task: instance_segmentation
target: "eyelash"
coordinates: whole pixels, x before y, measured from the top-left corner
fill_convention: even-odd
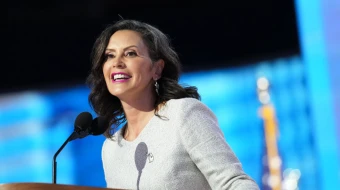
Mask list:
[[[105,56],[106,59],[111,58],[115,55],[108,53],[106,53]]]
[[[133,53],[133,56],[137,56],[137,53],[134,51],[128,51],[126,54],[126,56],[129,54]]]
[[[124,56],[129,56],[129,57],[133,56],[137,56],[137,53],[134,51],[129,51],[127,52],[126,52]],[[105,55],[106,59],[110,58],[114,58],[116,56],[111,53],[106,53]],[[134,55],[130,55],[130,56],[128,55],[132,53]]]

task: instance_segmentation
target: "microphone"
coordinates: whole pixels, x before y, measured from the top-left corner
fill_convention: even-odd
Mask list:
[[[66,145],[68,142],[79,138],[83,138],[89,135],[99,135],[104,133],[108,127],[109,126],[109,122],[103,117],[98,117],[94,119],[93,119],[92,115],[88,112],[81,112],[77,117],[74,124],[74,129],[73,133],[69,136],[63,144],[58,150],[53,157],[52,170],[52,183],[56,185],[56,181],[57,165],[56,158],[58,155]]]
[[[95,136],[103,134],[107,129],[109,126],[109,121],[104,117],[98,116],[100,117],[96,117],[92,122],[90,127],[89,128],[88,132],[90,135],[94,135]]]
[[[81,112],[77,117],[74,124],[74,130],[72,134],[70,135],[70,139],[67,141],[71,141],[79,138],[83,138],[88,135],[87,131],[91,126],[93,117],[92,116],[89,112]]]
[[[103,134],[106,130],[109,124],[109,122],[103,117],[96,117],[96,118],[92,120],[92,115],[91,117],[91,122],[86,121],[86,124],[84,120],[79,119],[80,121],[78,122],[79,126],[75,125],[75,131],[73,137],[68,141],[71,141],[79,138],[83,138],[89,135],[93,135],[95,136]],[[77,119],[76,122],[74,123],[77,123]],[[83,122],[85,123],[82,123]]]

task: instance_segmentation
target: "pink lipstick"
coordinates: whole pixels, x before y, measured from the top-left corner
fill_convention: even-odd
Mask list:
[[[112,82],[117,83],[117,82],[119,83],[128,81],[131,77],[131,76],[126,73],[122,72],[116,72],[111,74],[111,78]]]

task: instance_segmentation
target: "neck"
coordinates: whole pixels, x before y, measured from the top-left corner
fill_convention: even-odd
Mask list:
[[[128,101],[121,101],[127,121],[127,125],[124,137],[128,140],[132,140],[136,138],[144,128],[145,126],[153,116],[154,114],[154,107],[155,97],[153,96],[148,96],[148,98],[139,98]]]

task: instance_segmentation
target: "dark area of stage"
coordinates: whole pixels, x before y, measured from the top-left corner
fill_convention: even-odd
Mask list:
[[[90,52],[95,39],[104,28],[120,18],[141,20],[156,26],[171,37],[173,45],[178,52],[182,61],[184,71],[204,70],[220,67],[236,67],[254,63],[259,60],[268,59],[299,53],[299,48],[294,1],[244,1],[221,2],[207,1],[203,4],[195,4],[189,3],[185,5],[179,2],[165,3],[154,3],[150,1],[101,1],[91,0],[83,1],[78,0],[74,1],[14,1],[8,2],[7,61],[2,63],[2,84],[1,91],[25,90],[29,88],[45,88],[84,82],[90,68]]]

